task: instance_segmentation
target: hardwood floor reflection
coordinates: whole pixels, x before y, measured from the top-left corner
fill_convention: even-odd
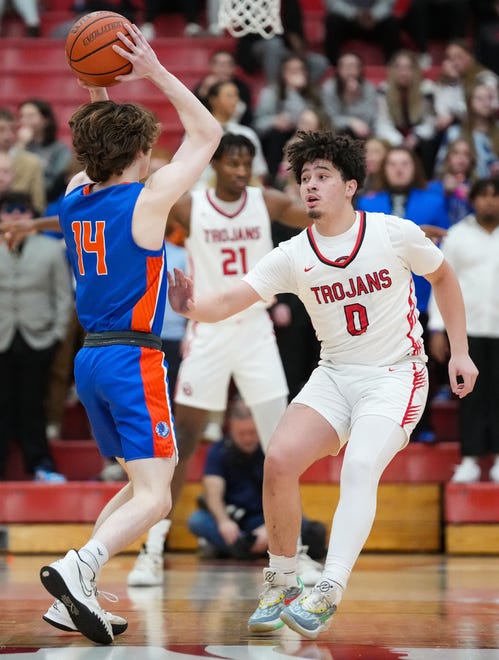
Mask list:
[[[261,637],[248,633],[246,622],[257,601],[264,563],[254,564],[231,561],[200,561],[192,554],[168,554],[163,587],[126,588],[126,576],[134,561],[132,556],[116,556],[105,568],[99,582],[100,588],[118,595],[119,603],[109,603],[101,599],[103,606],[127,618],[130,626],[110,647],[97,647],[78,634],[59,632],[40,619],[51,601],[38,579],[40,566],[53,558],[45,556],[0,556],[0,656],[23,660],[73,660],[134,659],[160,660],[213,657],[235,660],[281,660],[288,657],[346,660],[352,658],[408,658],[416,660],[437,660],[499,658],[499,557],[443,557],[439,555],[364,555],[360,558],[343,601],[329,629],[314,643],[303,639],[285,627],[272,635]]]

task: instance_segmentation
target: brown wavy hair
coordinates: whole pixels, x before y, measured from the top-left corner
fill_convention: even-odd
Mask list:
[[[152,147],[160,132],[160,125],[152,112],[135,104],[125,103],[117,103],[109,100],[85,104],[76,110],[69,122],[72,133],[73,147],[78,159],[83,165],[87,174],[91,180],[98,183],[106,181],[113,175],[121,175],[126,168],[131,165],[140,153],[147,153]]]
[[[410,62],[413,73],[413,78],[407,89],[408,99],[408,109],[410,126],[413,126],[421,122],[425,112],[426,103],[425,98],[421,91],[421,85],[423,77],[418,63],[416,54],[407,50],[400,50],[393,55],[388,65],[386,93],[386,100],[390,115],[396,127],[400,127],[404,125],[404,120],[402,112],[401,96],[401,92],[396,79],[395,65],[398,59],[406,58]]]

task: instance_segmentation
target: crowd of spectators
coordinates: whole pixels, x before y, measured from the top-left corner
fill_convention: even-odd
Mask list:
[[[368,178],[357,200],[357,208],[397,214],[424,226],[434,241],[445,241],[446,230],[472,217],[476,211],[470,193],[477,181],[499,179],[499,129],[498,42],[499,2],[483,0],[471,3],[467,0],[324,0],[324,40],[321,51],[310,47],[305,37],[303,4],[296,0],[287,0],[280,5],[285,33],[266,40],[254,34],[234,41],[234,49],[227,48],[226,40],[217,48],[216,40],[204,74],[193,89],[227,132],[244,134],[256,147],[252,184],[277,187],[296,199],[296,183],[289,177],[283,152],[298,130],[329,129],[352,136],[365,142]],[[26,98],[16,110],[0,106],[0,193],[25,193],[35,214],[45,214],[63,192],[68,173],[74,166],[70,148],[57,134],[57,109],[42,98]],[[295,393],[317,361],[317,345],[305,314],[288,298],[278,301],[271,311],[290,391]],[[183,13],[188,38],[208,33],[214,37],[220,35],[216,20],[218,1],[173,2],[168,10]],[[140,15],[131,2],[80,2],[73,5],[76,14],[111,7],[142,24],[147,38],[159,37],[154,21],[164,9],[160,2],[146,2]],[[375,41],[386,62],[381,80],[370,80],[366,72],[368,63],[352,39]],[[12,8],[22,16],[28,37],[41,34],[38,2],[12,2]],[[429,284],[415,277],[419,311],[426,327],[428,320]],[[429,441],[435,438],[428,413],[412,439]],[[445,377],[437,365],[443,361],[440,353],[431,372],[434,392],[441,392]],[[211,186],[214,171],[207,169],[197,186]],[[275,244],[291,234],[279,227],[274,232]],[[437,60],[431,46],[434,39],[439,39],[441,58]],[[497,214],[497,187],[489,194],[496,199],[492,214]],[[293,360],[298,339],[302,360]],[[52,359],[62,337],[58,336],[50,355]],[[74,342],[75,324],[67,339]],[[6,4],[0,0],[0,19]],[[181,235],[172,242],[182,243]],[[200,27],[206,15],[206,28]]]

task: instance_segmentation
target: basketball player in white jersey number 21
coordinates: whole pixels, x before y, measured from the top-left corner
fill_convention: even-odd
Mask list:
[[[265,460],[263,496],[265,522],[269,536],[269,567],[264,569],[264,587],[258,606],[249,619],[249,629],[255,633],[272,631],[285,624],[303,636],[313,639],[326,628],[339,604],[352,569],[369,534],[375,515],[377,486],[382,473],[397,452],[404,448],[423,410],[428,390],[426,360],[411,271],[430,280],[450,341],[449,379],[453,393],[462,398],[472,390],[478,373],[468,354],[463,301],[457,278],[440,251],[414,223],[399,217],[354,211],[351,199],[366,177],[363,145],[343,135],[299,132],[299,139],[288,149],[288,158],[313,225],[266,255],[244,278],[225,291],[194,299],[192,282],[179,270],[171,277],[169,295],[173,309],[190,319],[215,323],[284,291],[297,294],[306,307],[321,343],[321,361],[305,386],[288,407],[270,441]],[[296,572],[296,543],[301,521],[299,477],[312,463],[329,454],[336,455],[346,443],[338,505],[334,515],[327,557],[321,579],[307,595]]]

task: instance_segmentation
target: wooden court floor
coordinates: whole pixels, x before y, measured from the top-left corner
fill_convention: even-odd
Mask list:
[[[288,658],[308,658],[320,660],[384,659],[435,660],[499,660],[499,557],[446,557],[439,555],[363,554],[359,560],[342,603],[329,629],[314,642],[303,639],[286,627],[267,637],[250,634],[246,627],[247,618],[256,605],[264,563],[250,563],[222,560],[200,560],[193,554],[170,553],[166,557],[164,586],[149,588],[126,588],[126,577],[135,559],[130,555],[121,555],[112,559],[103,572],[98,586],[120,597],[117,603],[102,602],[104,607],[128,618],[130,628],[110,646],[97,646],[76,633],[62,633],[40,619],[51,601],[39,581],[39,567],[55,558],[47,556],[0,556],[0,657],[15,660],[188,660],[198,658],[222,658],[230,660],[284,660]]]

